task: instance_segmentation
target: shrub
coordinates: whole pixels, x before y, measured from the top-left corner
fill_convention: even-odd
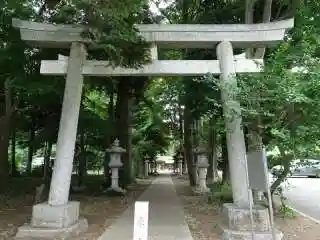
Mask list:
[[[296,216],[296,212],[289,207],[289,206],[285,204],[281,204],[279,211],[278,210],[277,215],[281,217],[282,218],[295,218]]]
[[[228,183],[216,182],[210,186],[211,190],[211,194],[209,196],[209,200],[208,198],[209,203],[213,203],[216,202],[220,204],[227,203],[231,203],[233,202],[232,189],[230,184]]]

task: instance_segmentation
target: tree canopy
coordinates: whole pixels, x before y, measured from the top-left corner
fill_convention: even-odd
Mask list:
[[[22,0],[4,1],[0,2],[0,15],[3,20],[0,25],[0,178],[9,177],[8,173],[16,174],[19,165],[28,162],[28,174],[32,172],[31,165],[33,157],[49,151],[49,156],[54,154],[63,97],[64,81],[62,77],[44,76],[40,75],[40,59],[55,59],[58,53],[68,55],[65,49],[47,49],[30,47],[20,39],[20,33],[10,25],[13,17],[30,20],[57,23],[81,24],[87,27],[83,33],[92,38],[100,49],[89,52],[89,59],[101,59],[111,61],[113,65],[137,67],[149,61],[149,46],[138,34],[134,24],[163,22],[185,24],[200,23],[206,24],[229,23],[253,23],[279,20],[295,17],[295,27],[287,33],[285,41],[277,46],[266,50],[264,55],[265,63],[264,72],[256,74],[242,74],[237,77],[239,88],[235,90],[242,107],[243,126],[247,134],[250,129],[257,129],[264,144],[269,151],[278,151],[277,163],[285,164],[290,159],[301,157],[317,157],[319,153],[320,96],[319,71],[320,22],[319,17],[320,3],[315,0],[269,1],[265,0],[243,1],[226,1],[218,0],[192,1],[188,0],[167,2],[167,8],[160,8],[160,1],[153,1],[159,8],[158,14],[150,11],[148,3],[143,0],[107,1],[94,1],[78,0],[68,1],[50,0],[42,1]],[[102,168],[108,160],[106,150],[116,138],[120,139],[120,144],[127,149],[124,171],[128,182],[138,173],[146,155],[153,157],[172,151],[177,152],[183,150],[186,161],[192,161],[192,147],[202,142],[212,149],[221,163],[227,160],[223,153],[225,148],[223,119],[220,92],[222,85],[214,75],[199,77],[167,77],[150,79],[146,77],[86,78],[82,100],[77,139],[76,157],[85,161],[90,168]],[[159,57],[169,59],[216,59],[216,49],[159,49]],[[248,49],[236,49],[235,53],[248,53]]]

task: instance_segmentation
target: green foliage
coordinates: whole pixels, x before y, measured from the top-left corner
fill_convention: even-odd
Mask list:
[[[276,214],[278,216],[279,216],[283,218],[295,218],[297,216],[296,212],[291,209],[288,205],[284,204],[283,203],[280,207],[280,208]]]
[[[241,112],[244,127],[250,128],[253,122],[255,122],[258,116],[262,119],[260,127],[262,130],[263,140],[270,150],[277,147],[282,155],[280,159],[284,157],[283,154],[298,157],[317,156],[319,153],[319,143],[316,139],[320,138],[319,131],[320,112],[318,112],[320,99],[318,93],[320,88],[319,81],[319,36],[320,25],[313,13],[318,6],[320,11],[319,3],[312,2],[299,10],[295,17],[295,28],[289,33],[285,42],[281,44],[276,48],[270,49],[266,61],[264,72],[257,74],[244,74],[237,76],[238,88],[234,85],[227,84],[220,81],[212,76],[207,76],[207,81],[214,84],[216,91],[229,91],[230,100],[226,102],[228,113],[226,117],[231,118],[240,115],[238,107],[235,103],[235,99],[241,103]],[[221,102],[215,100],[215,104],[218,108],[221,107]],[[293,73],[292,69],[296,69]]]
[[[31,0],[17,1],[4,1],[0,2],[0,15],[3,20],[0,24],[0,118],[4,112],[5,101],[3,87],[5,81],[10,81],[10,88],[15,111],[15,123],[17,143],[16,149],[23,149],[32,144],[34,151],[43,148],[45,142],[49,141],[55,144],[58,130],[65,79],[58,77],[40,76],[40,59],[56,59],[58,53],[67,55],[68,51],[61,49],[39,49],[30,47],[20,40],[20,32],[11,26],[12,17],[29,20],[71,24],[82,24],[86,26],[86,31],[82,34],[87,34],[98,47],[97,51],[89,50],[89,58],[108,60],[115,65],[137,67],[148,60],[148,46],[137,32],[134,25],[138,23],[152,23],[152,17],[144,0],[116,1],[100,1],[75,0],[71,1],[35,1]],[[94,78],[90,78],[90,83],[85,82],[83,103],[79,119],[79,129],[84,135],[88,164],[89,168],[100,168],[102,164],[102,153],[105,147],[106,129],[111,126],[106,125],[107,115],[107,105],[110,91],[113,81],[99,81]],[[145,84],[141,86],[140,81],[132,84],[132,89],[141,95]],[[31,128],[35,129],[35,138],[31,143],[28,137]],[[151,134],[159,133],[156,127],[150,126],[153,130]],[[80,150],[80,139],[78,138],[76,152]],[[157,142],[162,142],[161,137],[155,137]],[[149,132],[149,128],[143,130]]]
[[[215,202],[219,204],[227,203],[231,203],[233,202],[232,189],[230,183],[215,182],[215,183],[210,186],[211,192],[211,193],[208,198],[209,203],[213,203]]]
[[[112,0],[107,2],[103,1],[74,0],[72,3],[62,2],[55,7],[55,14],[52,15],[50,21],[61,23],[73,23],[82,24],[87,28],[83,33],[84,37],[92,39],[98,50],[91,52],[96,59],[107,59],[116,65],[131,66],[139,66],[148,59],[148,44],[142,38],[133,24],[144,22],[148,19],[148,11],[141,11],[146,5],[144,0],[126,0],[122,1]]]
[[[147,155],[153,158],[158,154],[165,153],[165,150],[169,144],[169,140],[167,136],[169,134],[164,123],[163,124],[163,119],[160,114],[159,114],[161,110],[160,106],[155,103],[148,101],[148,105],[146,107],[146,102],[142,102],[137,106],[135,118],[136,122],[134,126],[133,133],[133,143],[140,148],[139,149],[140,155],[142,159]]]
[[[137,166],[146,154],[152,157],[167,151],[168,147],[178,148],[182,140],[181,122],[186,106],[191,112],[192,120],[202,120],[201,139],[207,142],[213,127],[218,132],[218,141],[224,133],[222,110],[221,91],[228,89],[233,98],[228,102],[229,110],[228,118],[240,114],[234,105],[236,99],[240,102],[244,128],[248,128],[260,117],[263,140],[269,151],[278,148],[280,154],[273,156],[273,163],[284,163],[284,159],[306,156],[318,156],[320,149],[320,126],[320,83],[319,79],[320,18],[316,13],[320,11],[320,3],[315,0],[309,0],[299,8],[295,15],[295,27],[288,34],[285,42],[267,51],[264,73],[237,75],[239,89],[225,85],[213,76],[194,78],[157,78],[150,81],[146,78],[130,79],[130,91],[134,92],[135,104],[133,111],[133,149]],[[40,59],[56,59],[57,53],[69,54],[64,49],[39,49],[28,46],[20,40],[19,32],[11,27],[11,17],[59,23],[82,24],[87,27],[83,35],[92,39],[98,50],[89,50],[89,58],[107,60],[114,65],[132,66],[136,67],[148,61],[148,46],[138,34],[134,24],[145,23],[153,23],[154,16],[150,14],[145,0],[128,0],[92,1],[84,0],[62,1],[48,1],[43,5],[42,1],[24,0],[0,1],[0,15],[3,20],[0,24],[0,112],[2,116],[5,102],[3,87],[5,81],[9,81],[15,110],[15,124],[17,135],[17,149],[23,149],[30,144],[28,136],[31,127],[35,128],[35,139],[33,143],[35,150],[42,148],[47,140],[56,143],[64,85],[64,78],[40,76],[39,71]],[[90,168],[101,168],[106,138],[113,126],[107,112],[110,92],[114,93],[117,80],[89,78],[85,82],[85,89],[78,129],[84,132],[87,158]],[[196,1],[174,1],[162,14],[170,23],[234,23],[243,22],[244,12],[243,1],[227,1],[221,0]],[[203,50],[166,50],[160,49],[159,54],[161,58],[174,59],[216,59],[215,49]],[[292,13],[294,8],[286,1],[274,1],[273,8],[273,19]],[[222,202],[231,200],[230,186],[216,186],[213,192],[214,198]],[[259,5],[254,19],[261,19],[262,9]],[[292,67],[304,70],[299,72],[291,72]],[[244,51],[238,48],[235,53]],[[80,150],[78,138],[77,151]],[[214,116],[214,122],[209,122]],[[175,152],[176,148],[169,151]]]

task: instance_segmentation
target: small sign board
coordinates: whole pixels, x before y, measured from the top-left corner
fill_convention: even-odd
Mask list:
[[[135,201],[134,218],[134,223],[133,236],[133,240],[147,240],[148,238],[148,234],[149,208],[149,202],[145,201],[137,201],[136,203]]]
[[[268,198],[269,212],[270,223],[272,230],[272,234],[273,240],[277,239],[276,235],[276,231],[274,225],[274,218],[272,202],[272,197],[270,191],[270,187],[268,173],[268,169],[266,151],[263,147],[262,151],[258,151],[250,152],[247,155],[248,173],[249,183],[249,187],[251,190],[253,189],[262,191],[266,193],[267,193]],[[253,230],[253,217],[252,206],[251,204],[250,209],[252,228]]]
[[[268,185],[268,179],[269,181],[268,174],[267,159],[266,155],[265,150],[261,151],[253,151],[248,153],[247,155],[248,173],[249,181],[249,185],[250,189],[254,189],[259,190],[266,192],[269,190]]]

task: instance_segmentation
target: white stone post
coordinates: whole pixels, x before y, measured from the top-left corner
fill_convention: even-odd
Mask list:
[[[235,101],[235,91],[237,87],[236,76],[234,61],[233,48],[231,42],[221,42],[217,47],[217,56],[219,60],[221,73],[220,79],[223,83],[222,92],[223,110],[226,123],[226,133],[227,143],[231,180],[233,195],[233,200],[235,204],[241,207],[250,207],[250,200],[248,192],[248,178],[246,152],[244,134],[241,125],[242,120],[241,116],[240,103]]]
[[[119,183],[119,168],[123,166],[123,164],[121,161],[121,155],[127,151],[123,148],[119,146],[119,141],[117,138],[110,149],[107,149],[107,153],[108,151],[110,155],[110,159],[109,166],[111,169],[112,173],[111,178],[112,180],[111,185],[109,189],[106,190],[109,191],[114,191],[124,193],[125,191],[124,189],[120,188]]]
[[[69,198],[69,193],[73,164],[74,153],[77,130],[83,83],[82,67],[86,57],[86,50],[84,44],[75,42],[71,44],[70,56],[68,61],[68,65],[65,89],[63,101],[61,117],[59,129],[56,154],[49,195],[49,205],[62,205],[67,203]]]
[[[182,154],[179,154],[178,157],[178,164],[179,174],[178,172],[179,176],[182,176],[183,172],[183,158]]]
[[[200,194],[204,194],[210,192],[210,190],[207,186],[206,180],[207,176],[207,168],[209,167],[208,158],[206,154],[209,152],[205,149],[200,147],[198,147],[194,149],[194,151],[197,155],[197,159],[198,177],[198,184],[196,188],[194,190],[195,193]]]

